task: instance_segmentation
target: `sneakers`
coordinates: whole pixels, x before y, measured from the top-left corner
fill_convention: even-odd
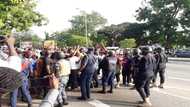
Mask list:
[[[115,88],[120,88],[120,85],[118,84],[116,84]]]
[[[151,107],[152,105],[149,100],[148,102],[146,101],[140,101],[139,100],[138,105],[137,107]]]
[[[106,94],[106,91],[98,91],[98,93],[105,94]]]
[[[153,105],[149,102],[144,102],[138,106],[142,107],[151,107]]]
[[[109,90],[111,91],[106,91],[109,93],[113,93],[113,91]]]
[[[88,99],[83,97],[79,97],[76,99],[86,101]]]
[[[158,87],[162,89],[164,88],[163,84],[160,84]]]

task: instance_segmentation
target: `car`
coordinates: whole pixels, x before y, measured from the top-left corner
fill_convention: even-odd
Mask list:
[[[190,58],[190,50],[179,50],[175,52],[175,56],[178,57]]]

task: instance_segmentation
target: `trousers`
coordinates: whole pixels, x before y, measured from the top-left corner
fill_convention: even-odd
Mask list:
[[[80,81],[81,93],[81,97],[85,99],[89,99],[91,97],[90,94],[90,87],[92,79],[94,73],[89,72],[89,73],[82,72],[80,77]]]
[[[66,87],[66,85],[69,79],[69,76],[63,76],[59,78],[59,87],[58,91],[59,89],[59,94],[57,98],[57,103],[61,104],[62,103],[65,101],[66,101],[67,97],[65,89]]]

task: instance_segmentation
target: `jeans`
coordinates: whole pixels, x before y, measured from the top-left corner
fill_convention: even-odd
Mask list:
[[[59,90],[59,94],[57,98],[57,103],[61,104],[62,103],[65,101],[66,101],[67,97],[65,90],[67,82],[68,82],[69,78],[69,76],[63,76],[59,78],[59,83],[60,81],[59,85],[59,89],[57,90]]]
[[[93,73],[91,72],[87,72],[85,71],[81,73],[80,79],[81,93],[81,97],[85,99],[89,99],[90,97],[90,87],[93,75]]]
[[[106,91],[106,87],[109,83],[110,87],[110,91],[113,91],[114,83],[115,73],[114,69],[113,71],[105,72],[103,74],[102,83],[103,87],[103,91]]]
[[[28,105],[32,104],[32,98],[29,91],[28,86],[28,80],[23,80],[22,82],[22,86],[20,88],[16,89],[12,92],[11,93],[10,98],[11,102],[10,103],[11,107],[16,107],[17,100],[18,90],[19,89],[21,89],[23,93],[23,94],[26,99],[28,103]]]

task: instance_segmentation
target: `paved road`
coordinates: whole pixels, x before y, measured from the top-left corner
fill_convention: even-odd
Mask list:
[[[153,106],[154,107],[190,107],[190,62],[177,62],[173,61],[168,63],[167,66],[166,80],[167,80],[166,84],[165,89],[161,89],[155,88],[151,89],[151,99]],[[101,89],[93,89],[93,91],[92,98],[95,100],[90,101],[82,102],[75,99],[80,95],[79,91],[73,92],[68,92],[69,99],[70,105],[66,106],[69,107],[136,107],[138,106],[137,102],[141,100],[139,96],[135,90],[129,90],[128,88],[122,87],[120,88],[115,90],[113,94],[98,94],[97,91]],[[33,100],[33,103],[35,107],[37,107],[41,100]],[[18,107],[26,107],[26,104],[20,103],[18,103]]]

